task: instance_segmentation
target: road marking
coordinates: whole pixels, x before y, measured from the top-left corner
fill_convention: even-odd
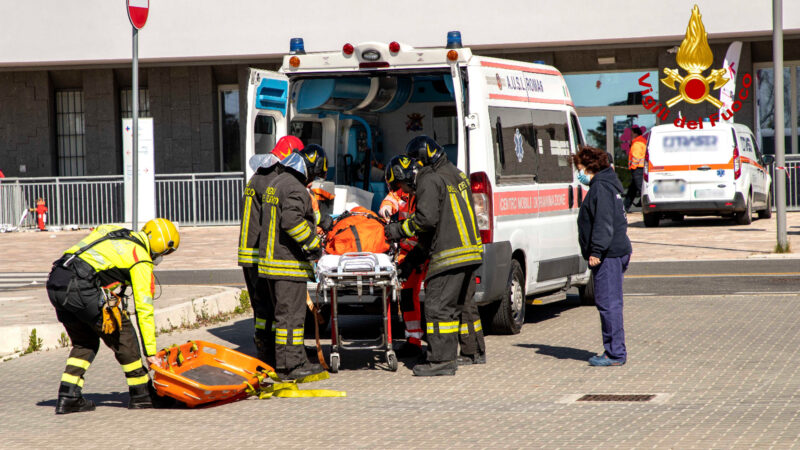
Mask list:
[[[654,296],[658,294],[653,293],[632,293],[630,294],[624,294],[624,296]]]
[[[737,292],[733,295],[762,295],[766,294],[775,295],[795,295],[800,294],[796,291],[764,291],[760,292],[750,291],[744,291],[740,292]]]
[[[700,278],[723,277],[757,277],[761,276],[766,277],[775,277],[784,276],[795,277],[800,276],[800,272],[775,272],[771,273],[729,273],[707,274],[677,274],[655,275],[625,275],[626,279],[668,278]]]
[[[11,277],[17,277],[38,278],[47,278],[50,273],[44,272],[0,272],[0,278]]]

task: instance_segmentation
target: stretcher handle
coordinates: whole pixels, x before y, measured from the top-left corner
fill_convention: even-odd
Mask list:
[[[371,259],[373,264],[373,268],[379,267],[379,262],[376,255],[374,253],[366,252],[350,252],[342,255],[339,262],[339,272],[346,271],[348,265],[359,264],[357,263],[363,264],[365,259]]]

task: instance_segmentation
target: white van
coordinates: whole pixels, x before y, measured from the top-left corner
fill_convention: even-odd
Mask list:
[[[470,176],[474,196],[476,217],[485,249],[483,265],[476,274],[478,283],[475,299],[495,333],[518,333],[524,320],[526,298],[579,286],[584,301],[592,302],[588,268],[578,249],[576,217],[583,195],[567,157],[584,141],[565,81],[556,68],[545,65],[474,56],[469,48],[461,48],[460,33],[450,32],[447,48],[414,48],[397,42],[344,44],[341,51],[305,54],[300,39],[292,39],[292,53],[286,56],[279,72],[251,69],[249,78],[246,156],[270,151],[277,138],[289,133],[324,147],[330,159],[329,179],[340,185],[354,186],[374,194],[371,204],[375,209],[387,192],[380,164],[405,151],[406,142],[420,134],[430,135],[443,146],[449,160]]]
[[[753,134],[747,126],[739,124],[718,123],[713,126],[706,122],[704,129],[690,129],[680,128],[672,124],[655,126],[651,130],[648,141],[642,192],[642,208],[645,226],[650,227],[658,226],[660,219],[668,217],[681,221],[685,215],[710,215],[733,216],[738,224],[751,224],[753,211],[757,212],[759,218],[771,218],[771,178],[765,167],[772,162],[771,156],[764,157],[758,148]]]

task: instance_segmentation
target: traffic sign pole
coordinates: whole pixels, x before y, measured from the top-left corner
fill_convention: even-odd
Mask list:
[[[777,245],[779,251],[784,252],[788,250],[789,244],[787,235],[786,208],[786,178],[784,116],[783,50],[782,11],[782,0],[773,0],[773,38],[774,114],[775,158],[776,171],[775,172],[776,194],[775,198],[776,210]]]
[[[132,173],[132,220],[131,229],[135,231],[138,230],[138,158],[139,154],[138,139],[139,92],[138,67],[138,30],[134,25],[132,39]]]

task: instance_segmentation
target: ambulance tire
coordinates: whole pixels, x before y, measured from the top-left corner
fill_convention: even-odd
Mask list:
[[[752,209],[753,197],[752,192],[750,192],[744,211],[735,213],[735,217],[736,223],[740,225],[748,225],[752,223]]]
[[[511,262],[510,272],[506,291],[501,299],[496,305],[497,307],[491,320],[491,330],[496,334],[503,334],[510,335],[520,333],[525,317],[526,298],[525,293],[525,278],[521,266],[518,261],[514,259]]]
[[[765,209],[758,211],[758,219],[768,219],[772,217],[772,212],[771,208],[772,198],[771,185],[768,194]]]
[[[645,227],[651,228],[652,227],[658,227],[660,221],[660,217],[658,213],[648,213],[650,214],[643,213],[643,219]]]
[[[583,306],[592,306],[596,305],[595,300],[593,282],[593,274],[590,274],[590,277],[586,285],[580,286],[578,287],[580,304]]]

